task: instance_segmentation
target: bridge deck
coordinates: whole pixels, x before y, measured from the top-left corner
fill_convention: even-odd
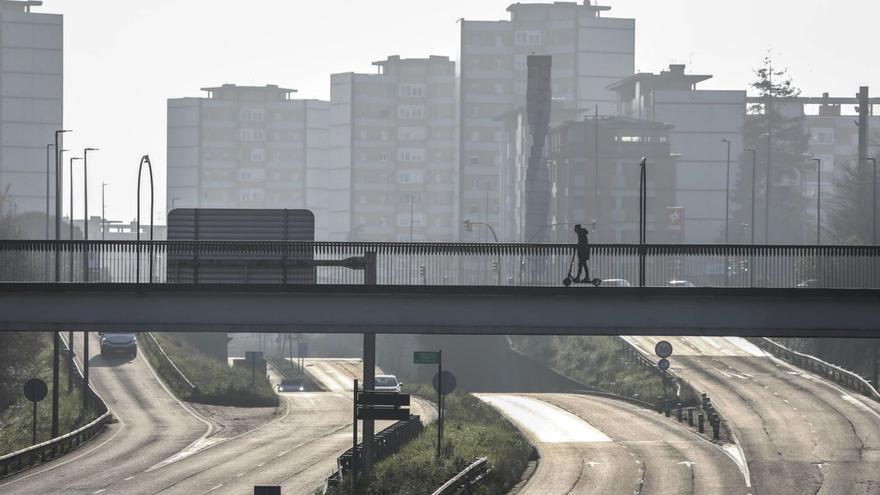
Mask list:
[[[353,333],[367,331],[390,333],[521,334],[597,334],[880,337],[880,290],[858,289],[625,288],[452,286],[448,287],[320,285],[300,286],[228,284],[8,284],[0,284],[0,331],[88,330],[93,331],[155,330],[160,331],[289,332]]]

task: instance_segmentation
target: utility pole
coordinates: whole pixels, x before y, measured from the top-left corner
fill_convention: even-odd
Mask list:
[[[769,239],[769,201],[771,186],[771,182],[772,144],[772,107],[773,85],[772,79],[773,73],[772,62],[769,66],[768,76],[769,84],[765,111],[767,123],[767,158],[765,200],[765,244],[770,244]]]
[[[868,158],[868,142],[870,105],[869,100],[869,88],[866,86],[861,86],[857,95],[858,101],[858,168],[858,179],[861,184],[866,183],[867,174],[864,169],[865,163]],[[859,199],[857,203],[860,212],[866,210],[868,205],[866,188],[862,186],[859,191]],[[868,233],[866,232],[863,238],[867,238]]]
[[[597,103],[595,106],[594,121],[594,158],[595,168],[594,187],[595,209],[593,214],[593,218],[600,219],[600,207],[601,203],[600,198],[600,186],[599,181],[600,177],[599,150],[599,107]],[[597,232],[592,232],[596,237]]]
[[[816,227],[817,239],[817,245],[821,245],[821,158],[814,158],[811,160],[816,161],[817,165],[817,223]]]

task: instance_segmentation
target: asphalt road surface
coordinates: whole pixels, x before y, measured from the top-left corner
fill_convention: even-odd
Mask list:
[[[0,493],[43,493],[110,494],[183,493],[190,494],[251,493],[254,485],[281,485],[285,494],[312,494],[335,469],[337,456],[351,446],[352,379],[361,375],[360,360],[307,360],[306,365],[328,392],[282,393],[283,413],[276,419],[230,438],[211,436],[216,427],[167,392],[141,355],[132,361],[122,358],[106,359],[92,356],[91,380],[119,421],[82,449],[60,459],[0,483]],[[432,420],[437,413],[426,403],[415,401],[412,408],[426,420]],[[377,431],[392,423],[378,422]],[[92,349],[100,349],[96,338],[92,340]]]
[[[184,449],[209,433],[211,426],[191,413],[188,407],[180,403],[161,385],[141,353],[133,360],[121,357],[103,358],[99,355],[101,345],[93,332],[90,344],[90,381],[109,406],[118,423],[109,425],[107,430],[80,449],[59,459],[0,482],[0,493],[34,494],[39,493],[122,493],[138,486],[130,481],[152,466]],[[82,333],[76,333],[73,341],[77,357],[82,357]]]
[[[519,493],[523,495],[588,494],[750,494],[742,473],[733,459],[720,448],[673,421],[654,412],[620,401],[592,396],[567,394],[479,394],[480,398],[497,408],[528,435],[539,451],[540,459],[535,472]]]
[[[744,452],[756,494],[880,494],[880,405],[824,379],[773,358],[741,338],[688,337],[626,337],[644,352],[653,355],[654,344],[663,338],[673,344],[672,368],[678,375],[709,395],[737,438]]]

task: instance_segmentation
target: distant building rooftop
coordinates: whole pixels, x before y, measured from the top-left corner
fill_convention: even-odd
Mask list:
[[[528,3],[524,4],[519,2],[509,5],[507,11],[512,13],[517,9],[521,7],[530,8],[550,7],[559,6],[574,6],[578,5],[577,2],[561,2],[557,1],[552,3]],[[584,0],[581,7],[594,11],[598,16],[600,12],[612,10],[610,6],[606,6],[592,5],[591,0]]]
[[[43,2],[38,0],[0,0],[0,9],[5,10],[12,10],[22,12],[30,12],[31,7],[42,6]]]
[[[658,74],[641,72],[627,77],[608,86],[607,89],[620,92],[632,88],[638,83],[647,83],[655,89],[694,89],[696,85],[701,82],[712,78],[712,75],[705,75],[685,74],[685,64],[670,64],[668,70],[663,70]]]
[[[244,94],[259,95],[263,98],[268,99],[267,96],[272,96],[278,99],[289,99],[290,95],[298,91],[294,89],[282,88],[276,85],[256,86],[239,86],[227,83],[219,87],[209,87],[201,88],[202,91],[208,92],[208,97],[214,99],[244,99],[239,97]]]

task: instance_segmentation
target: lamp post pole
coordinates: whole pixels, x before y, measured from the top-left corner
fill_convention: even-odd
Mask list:
[[[50,180],[51,176],[50,167],[51,158],[50,149],[56,145],[50,143],[46,145],[46,199],[45,203],[46,207],[45,232],[46,241],[50,239]]]
[[[83,186],[84,190],[84,218],[83,234],[85,242],[89,240],[89,225],[88,202],[88,189],[87,185],[88,181],[87,164],[88,151],[97,151],[99,148],[85,148],[83,151],[83,172],[84,182]],[[89,280],[89,255],[88,246],[84,246],[83,253],[83,280],[88,283]]]
[[[727,145],[726,158],[726,185],[725,208],[725,237],[724,235],[725,244],[729,243],[729,204],[730,182],[730,150],[731,142],[726,138],[720,140]]]
[[[646,159],[644,156],[640,161],[640,179],[639,202],[639,283],[640,287],[645,287],[645,260],[646,226]]]
[[[74,228],[73,221],[74,212],[73,189],[73,162],[82,159],[81,157],[71,157],[69,161],[70,178],[69,182],[70,196],[69,200],[70,202],[69,225],[69,240],[74,241]],[[73,261],[74,251],[71,246],[70,253],[70,259],[69,268],[70,282],[74,281]]]
[[[821,177],[821,158],[812,158],[813,161],[816,161],[817,165],[817,223],[816,227],[817,241],[817,245],[821,245]]]
[[[756,197],[755,199],[756,191],[756,149],[752,148],[745,150],[752,153],[752,176],[751,209],[750,241],[751,246],[755,244],[755,215]]]
[[[877,245],[877,189],[877,170],[876,159],[872,157],[866,157],[865,161],[871,161],[873,166],[872,195],[872,245]]]

